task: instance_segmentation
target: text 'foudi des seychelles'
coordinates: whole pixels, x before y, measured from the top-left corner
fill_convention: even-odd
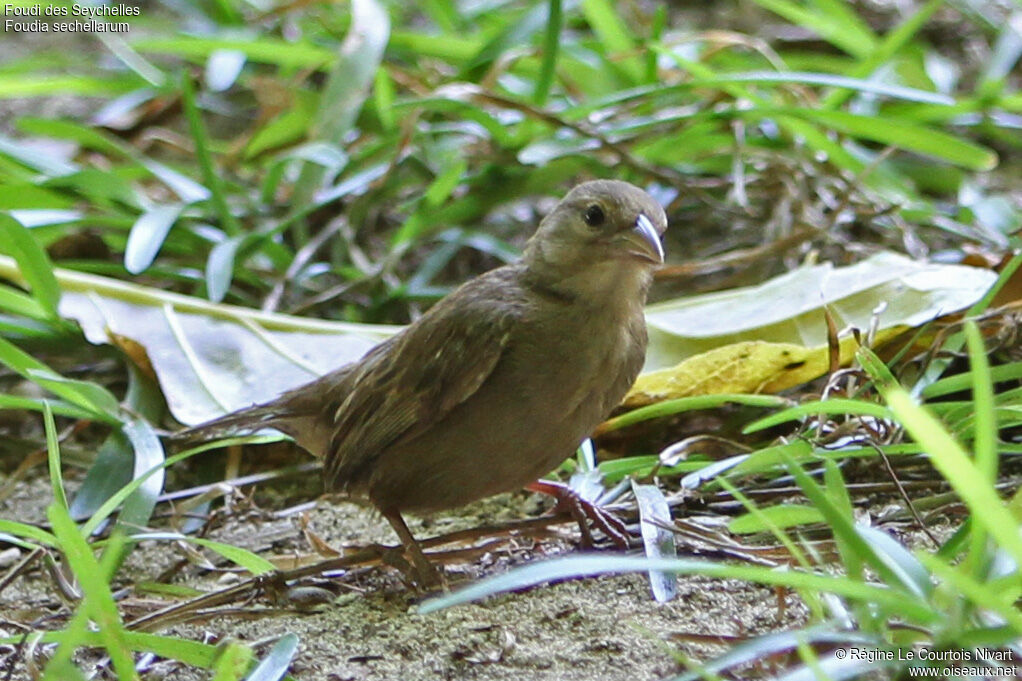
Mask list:
[[[69,7],[52,5],[36,5],[22,6],[11,4],[4,4],[4,14],[11,16],[28,16],[32,17],[53,16],[104,17],[114,16],[118,17],[127,16],[140,16],[140,8],[136,6],[130,6],[122,4],[110,5],[85,5],[73,4]]]

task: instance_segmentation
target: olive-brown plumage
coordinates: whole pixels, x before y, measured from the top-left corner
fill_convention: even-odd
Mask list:
[[[594,181],[577,186],[544,218],[520,260],[469,280],[400,333],[372,349],[362,359],[265,403],[231,414],[188,431],[190,437],[269,427],[285,432],[311,453],[323,457],[326,488],[372,503],[389,519],[421,573],[425,559],[401,518],[401,513],[441,510],[525,485],[559,465],[621,400],[642,367],[647,340],[643,309],[654,268],[664,259],[658,236],[667,228],[663,208],[642,190],[621,181]]]

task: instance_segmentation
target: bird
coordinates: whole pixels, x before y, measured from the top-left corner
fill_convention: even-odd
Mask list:
[[[458,507],[482,498],[527,486],[562,463],[620,402],[642,369],[647,343],[644,307],[655,269],[665,261],[661,239],[668,222],[662,206],[644,190],[621,180],[594,180],[577,185],[542,219],[518,260],[471,278],[401,331],[369,350],[362,358],[266,402],[233,412],[180,433],[187,441],[273,428],[291,437],[301,447],[322,459],[326,490],[375,507],[394,529],[421,585],[432,586],[442,580],[405,523],[404,513],[429,513]]]

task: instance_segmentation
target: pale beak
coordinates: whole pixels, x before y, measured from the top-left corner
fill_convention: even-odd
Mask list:
[[[663,264],[665,256],[661,242],[657,231],[647,216],[640,214],[636,220],[634,228],[619,234],[615,240],[623,243],[628,250],[629,254],[648,261],[654,264]]]

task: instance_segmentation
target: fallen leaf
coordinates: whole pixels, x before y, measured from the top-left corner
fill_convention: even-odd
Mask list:
[[[665,302],[646,308],[650,339],[645,371],[623,402],[628,409],[667,399],[698,395],[740,393],[774,393],[817,378],[830,369],[826,307],[842,332],[840,342],[840,364],[848,364],[858,346],[849,329],[856,328],[865,333],[877,318],[878,328],[873,345],[879,346],[909,329],[965,308],[979,299],[996,280],[996,273],[982,268],[919,262],[894,253],[882,252],[852,266],[837,269],[828,263],[801,268],[752,287]]]

